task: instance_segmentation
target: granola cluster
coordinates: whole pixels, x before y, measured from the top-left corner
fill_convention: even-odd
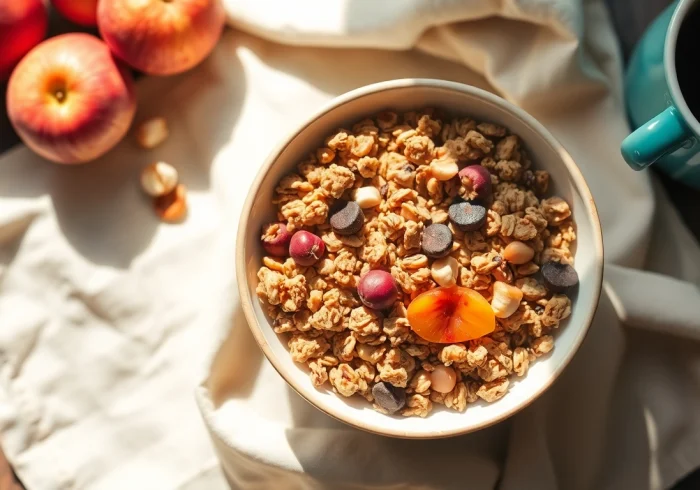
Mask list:
[[[342,396],[362,395],[380,411],[385,409],[375,402],[371,387],[382,381],[406,392],[402,415],[425,417],[438,404],[460,412],[479,399],[492,402],[504,397],[513,376],[524,377],[530,364],[554,348],[554,332],[571,311],[571,300],[564,294],[553,294],[545,287],[538,273],[544,262],[573,263],[572,247],[577,235],[568,203],[559,197],[548,197],[549,173],[535,169],[520,139],[503,127],[466,118],[452,118],[432,110],[403,113],[384,112],[327,136],[322,146],[297,165],[296,172],[283,178],[275,190],[278,218],[291,233],[303,228],[319,236],[325,245],[325,255],[311,267],[299,267],[292,258],[265,257],[258,273],[257,293],[267,307],[275,332],[286,335],[292,360],[307,365],[314,386],[327,385]],[[457,260],[456,285],[475,289],[491,302],[494,282],[500,281],[519,288],[524,295],[516,311],[506,318],[498,318],[495,332],[467,343],[441,344],[427,342],[413,332],[406,317],[407,307],[416,296],[438,286],[431,275],[432,260],[421,251],[421,234],[426,226],[436,223],[447,224],[455,237],[450,256]],[[472,199],[475,193],[468,179],[435,177],[454,164],[460,166],[479,164],[489,170],[493,192],[484,226],[477,231],[463,232],[451,224],[447,211],[453,202]],[[351,200],[352,190],[368,186],[377,188],[382,199],[377,206],[363,210],[365,223],[359,234],[336,235],[327,221],[336,199]],[[356,288],[361,277],[373,268],[391,272],[400,293],[392,309],[375,311],[361,304]],[[445,394],[431,389],[431,373],[439,366],[449,366],[458,374],[453,390]],[[516,239],[534,250],[532,260],[516,265],[503,258],[505,247]]]

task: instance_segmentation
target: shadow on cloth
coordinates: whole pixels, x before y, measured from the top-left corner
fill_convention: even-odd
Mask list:
[[[294,428],[286,429],[286,438],[305,473],[326,484],[335,484],[339,481],[346,482],[346,486],[336,488],[357,488],[353,485],[370,485],[374,488],[396,488],[391,485],[410,484],[410,488],[464,489],[464,480],[458,475],[470,475],[470,484],[477,488],[495,488],[500,471],[494,461],[502,461],[504,448],[501,443],[509,429],[509,423],[505,422],[486,430],[465,436],[439,440],[406,440],[375,435],[352,428],[326,415],[308,403],[293,390],[287,387],[290,410],[294,421]],[[465,459],[463,454],[474,454],[479,456]],[[439,454],[440,458],[431,458],[430,454]],[[423,465],[416,465],[416,461],[421,461]],[[344,461],[341,466],[336,461]]]
[[[164,116],[170,125],[170,138],[159,148],[149,151],[138,148],[131,132],[118,146],[96,161],[76,166],[56,165],[48,162],[21,146],[9,153],[0,166],[0,197],[21,198],[35,198],[49,195],[60,231],[76,252],[90,262],[122,269],[129,267],[133,259],[149,245],[160,223],[153,211],[150,201],[142,194],[139,183],[140,170],[154,160],[168,161],[178,169],[181,179],[190,190],[208,190],[210,168],[221,147],[227,143],[238,117],[245,89],[242,65],[236,54],[230,52],[234,45],[225,41],[233,35],[228,30],[223,41],[205,62],[190,72],[172,78],[145,78],[139,82],[137,90],[139,106],[134,126],[147,117]]]
[[[249,328],[243,313],[240,303],[237,302],[232,316],[231,329],[213,359],[205,385],[209,391],[215,408],[219,408],[228,398],[245,398],[249,396],[252,390],[263,360],[263,355]]]

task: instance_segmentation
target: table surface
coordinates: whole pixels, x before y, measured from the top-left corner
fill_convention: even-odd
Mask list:
[[[619,36],[623,55],[627,58],[634,44],[648,24],[672,0],[606,0]],[[692,189],[659,174],[660,178],[668,192],[669,196],[693,234],[700,240],[700,220],[696,218],[700,212],[700,192]],[[0,84],[0,154],[17,144],[19,140],[7,119],[5,107],[5,95],[6,84]],[[0,450],[0,490],[22,490],[22,486],[14,474],[1,449]],[[78,31],[95,33],[97,31],[76,27],[52,14],[49,30],[50,35],[68,31]],[[679,483],[674,490],[688,490],[700,488],[700,470]]]

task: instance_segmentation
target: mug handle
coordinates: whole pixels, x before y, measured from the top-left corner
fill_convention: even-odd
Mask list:
[[[655,162],[666,154],[675,151],[686,143],[693,135],[676,107],[671,106],[636,130],[624,139],[621,145],[621,154],[630,167],[635,170],[642,170]]]

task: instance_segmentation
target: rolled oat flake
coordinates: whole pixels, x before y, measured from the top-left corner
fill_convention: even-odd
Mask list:
[[[385,410],[390,413],[394,413],[403,408],[405,405],[406,400],[405,389],[396,387],[386,382],[381,381],[373,386],[372,393],[376,403]]]
[[[359,205],[353,201],[340,201],[331,209],[330,224],[336,234],[343,235],[351,235],[360,231],[364,224],[364,215]]]

